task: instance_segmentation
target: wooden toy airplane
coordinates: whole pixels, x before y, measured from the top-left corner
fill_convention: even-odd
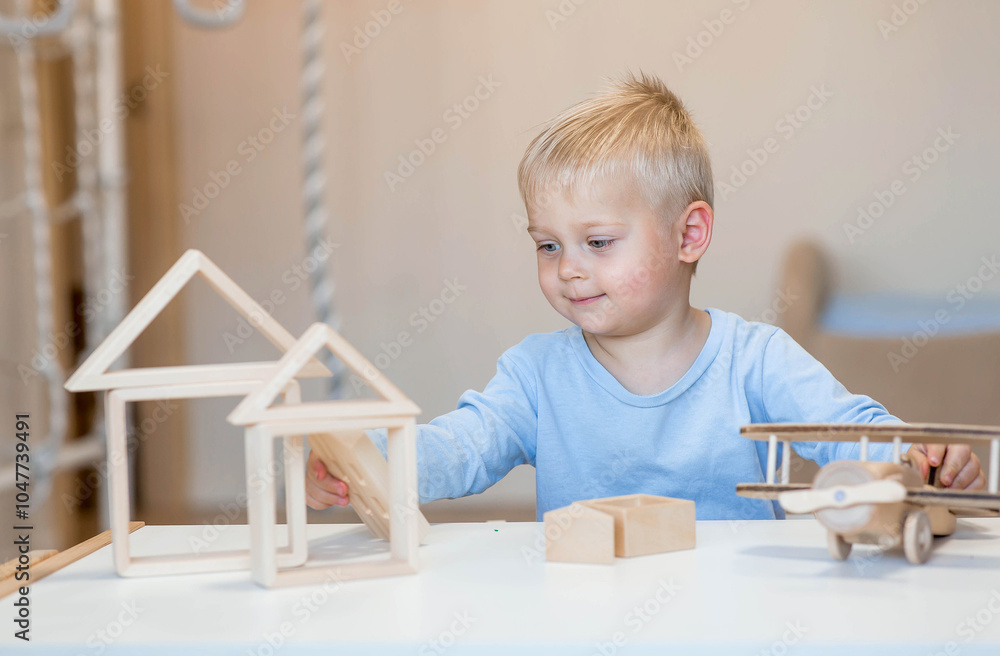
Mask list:
[[[902,546],[907,559],[915,565],[927,562],[933,547],[933,537],[953,534],[956,526],[956,513],[995,515],[1000,509],[997,478],[1000,473],[1000,427],[932,424],[753,424],[741,427],[741,435],[751,439],[768,441],[766,483],[739,483],[736,494],[750,498],[777,499],[787,512],[795,514],[813,513],[828,532],[828,546],[831,556],[838,560],[847,559],[853,544],[876,544],[888,548]],[[946,444],[990,443],[987,492],[943,489],[935,480],[935,468],[931,469],[929,483],[925,483],[921,474],[900,451],[903,440],[915,443]],[[794,441],[860,441],[860,461],[832,461],[818,472],[811,484],[789,484],[790,444]],[[867,461],[869,442],[893,442],[893,459],[892,463]],[[775,483],[776,448],[779,439],[782,443],[782,483]]]

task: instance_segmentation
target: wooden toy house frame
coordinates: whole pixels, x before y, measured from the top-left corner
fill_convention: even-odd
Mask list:
[[[66,382],[68,391],[106,391],[109,497],[113,547],[116,570],[121,576],[138,576],[246,569],[250,564],[250,552],[238,552],[152,556],[135,559],[130,557],[128,524],[130,512],[125,403],[129,401],[221,397],[247,394],[269,376],[277,364],[272,362],[160,367],[107,371],[169,303],[198,274],[242,316],[255,325],[261,334],[284,352],[295,344],[295,338],[207,257],[197,250],[188,250],[160,279]],[[286,494],[290,545],[278,558],[278,565],[292,567],[306,560],[303,446],[301,436],[289,436],[285,442]],[[302,364],[298,376],[322,376],[331,373],[320,362],[313,360]],[[290,380],[279,391],[290,405],[299,400],[298,383]]]
[[[384,537],[387,528],[391,555],[387,560],[354,562],[328,565],[317,564],[279,571],[280,563],[275,545],[275,498],[272,480],[249,490],[248,507],[251,536],[251,570],[253,581],[267,587],[315,583],[415,573],[419,566],[417,551],[426,523],[418,508],[416,449],[416,417],[421,411],[357,350],[326,324],[313,324],[283,357],[271,378],[244,399],[228,418],[229,422],[246,427],[247,470],[267,470],[273,466],[273,439],[306,433],[314,440],[336,440],[338,432],[356,433],[366,429],[387,428],[388,492],[386,503],[388,527],[380,526],[376,515],[360,509],[362,517],[375,533]],[[352,372],[364,378],[381,398],[376,400],[343,400],[269,407],[281,391],[323,346],[330,349]]]
[[[128,527],[131,513],[127,439],[126,432],[126,402],[145,400],[160,400],[243,396],[259,385],[259,381],[245,380],[185,385],[145,386],[106,391],[106,408],[108,476],[113,557],[118,575],[132,577],[251,569],[251,555],[249,550],[136,557],[131,557]],[[285,441],[284,462],[288,546],[278,552],[277,564],[281,567],[294,567],[303,564],[307,559],[305,488],[305,462],[302,435],[289,436]],[[267,479],[274,489],[274,469],[262,470],[250,468],[248,455],[247,490],[248,498],[258,479]],[[291,381],[283,394],[287,403],[296,403],[300,393],[297,381]]]

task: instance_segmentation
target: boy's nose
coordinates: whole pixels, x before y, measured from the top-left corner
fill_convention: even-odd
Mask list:
[[[584,272],[579,262],[576,258],[568,256],[564,252],[563,256],[559,259],[558,272],[559,278],[564,281],[580,278],[584,277]]]

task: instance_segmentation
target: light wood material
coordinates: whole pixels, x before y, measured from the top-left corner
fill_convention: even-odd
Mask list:
[[[363,519],[376,536],[390,540],[390,559],[378,562],[307,566],[297,571],[277,571],[274,541],[274,493],[272,480],[251,488],[248,503],[251,538],[251,572],[254,581],[266,587],[325,582],[330,576],[361,578],[416,572],[419,566],[418,548],[429,526],[419,509],[417,477],[415,418],[421,410],[359,352],[327,324],[313,324],[281,359],[272,375],[243,400],[228,417],[229,422],[246,427],[248,477],[251,469],[266,471],[273,462],[272,440],[307,429],[321,458],[333,474],[350,481],[352,499]],[[270,407],[279,392],[324,346],[343,362],[347,369],[366,380],[381,398],[377,400],[340,400]],[[362,433],[362,429],[387,427],[386,485],[379,484],[382,456]]]
[[[846,560],[854,543],[876,544],[884,548],[902,545],[907,558],[912,564],[922,564],[928,559],[933,548],[931,537],[952,535],[957,525],[955,512],[964,509],[973,511],[1000,510],[1000,495],[980,492],[954,491],[925,484],[918,470],[909,464],[846,460],[829,463],[820,470],[811,485],[741,484],[737,485],[737,495],[751,498],[778,499],[787,513],[812,514],[828,529],[828,551],[837,560]]]
[[[30,568],[30,580],[26,582],[17,580],[12,576],[0,581],[0,598],[7,596],[26,584],[32,586],[42,579],[56,571],[71,564],[111,543],[112,539],[112,531],[108,530],[70,548],[45,558]],[[144,526],[143,522],[129,522],[126,528],[128,533],[133,532]]]
[[[775,484],[776,457],[777,436],[771,433],[768,438],[767,464],[766,475],[766,482],[770,484]]]
[[[784,492],[778,498],[783,507],[787,512],[795,514],[808,514],[824,508],[846,508],[863,504],[882,504],[903,502],[907,497],[907,489],[897,481],[889,480],[878,480],[868,483],[853,485],[837,486],[823,489],[811,488],[805,490]]]
[[[777,500],[780,494],[787,491],[811,489],[811,484],[801,483],[778,484],[756,483],[742,483],[737,484],[736,493],[740,496],[749,498]]]
[[[52,550],[32,550],[26,554],[28,567],[32,568],[42,561],[60,552],[54,549]],[[10,560],[0,566],[0,582],[15,575],[17,571],[17,567],[22,563],[19,557]]]
[[[388,418],[394,426],[388,429],[388,498],[390,557],[382,560],[354,563],[306,564],[296,569],[278,570],[275,543],[275,493],[273,477],[263,477],[259,485],[248,486],[248,510],[251,546],[251,577],[257,584],[267,587],[312,584],[415,573],[419,567],[418,549],[422,534],[421,521],[423,517],[418,508],[415,432],[415,419],[411,416],[404,418]],[[291,434],[299,434],[305,425],[310,425],[319,432],[334,434],[366,427],[365,422],[378,426],[379,418],[356,420],[333,420],[318,418],[310,422],[266,422],[246,427],[247,471],[248,480],[254,471],[269,471],[273,466],[273,440]]]
[[[859,441],[862,436],[867,436],[870,442],[892,442],[897,436],[909,442],[944,444],[966,444],[971,442],[988,443],[992,440],[1000,437],[1000,427],[951,424],[858,424],[854,423],[836,424],[752,424],[741,426],[740,434],[751,439],[765,441],[773,434],[783,440],[794,441]]]
[[[390,540],[389,485],[389,474],[386,460],[363,431],[342,431],[335,434],[310,434],[308,440],[311,450],[317,454],[330,473],[348,484],[351,505],[368,528],[378,537],[384,540]],[[418,540],[422,543],[430,526],[427,520],[418,509]]]
[[[1000,438],[993,438],[990,442],[989,462],[988,469],[989,473],[988,486],[988,491],[993,494],[998,493],[998,484],[1000,484]]]
[[[67,381],[66,388],[72,391],[99,390],[149,384],[149,379],[139,380],[132,377],[133,370],[120,371],[109,382],[108,369],[152,322],[175,296],[197,275],[202,276],[212,288],[242,316],[252,323],[261,334],[283,351],[290,349],[296,342],[295,338],[208,258],[198,250],[190,249],[182,256],[135,306],[122,321]],[[312,375],[320,376],[331,374],[321,362],[307,359],[295,372],[301,376]],[[209,365],[209,370],[218,378],[238,378],[245,375],[246,365],[237,366],[232,373],[226,373],[228,365]],[[200,380],[198,366],[193,366],[174,373],[182,379],[173,382],[196,382]],[[276,394],[285,387],[283,383],[275,390]]]
[[[152,367],[108,372],[101,379],[110,389],[123,389],[133,387],[141,387],[165,385],[195,385],[206,382],[223,382],[246,379],[260,381],[267,379],[273,372],[277,362],[248,362],[244,363],[159,367]]]
[[[277,406],[265,409],[262,418],[250,420],[245,423],[257,423],[261,421],[287,421],[301,419],[306,420],[320,416],[331,420],[375,418],[387,416],[400,416],[415,415],[419,413],[419,408],[409,401],[385,401],[365,399],[361,400],[344,400],[333,403],[327,402],[304,403],[299,405]],[[242,425],[242,420],[235,422]]]
[[[195,385],[166,385],[129,388],[107,392],[106,413],[108,444],[108,470],[110,517],[115,568],[119,575],[133,577],[249,569],[252,562],[249,551],[177,554],[137,557],[131,556],[128,536],[125,530],[131,514],[125,403],[146,400],[242,396],[261,383],[255,379],[224,382],[208,382]],[[289,435],[285,441],[285,483],[288,530],[288,546],[276,552],[276,566],[293,567],[304,563],[307,557],[305,503],[305,467],[304,448],[301,435]],[[275,469],[253,471],[247,482],[248,491],[260,483],[261,478],[269,479],[273,490]],[[285,390],[286,402],[293,403],[300,399],[297,381],[291,381]]]
[[[782,441],[782,447],[781,484],[789,484],[790,480],[791,458],[791,445],[789,441]]]
[[[695,505],[693,501],[645,494],[634,494],[579,502],[588,507],[610,514],[615,519],[615,554],[619,557],[630,557],[695,548]]]
[[[1000,496],[997,492],[997,479],[1000,474],[1000,455],[995,455],[994,450],[1000,451],[1000,427],[951,424],[754,424],[741,426],[741,435],[751,439],[768,442],[766,483],[737,484],[737,494],[748,498],[777,499],[788,513],[813,513],[831,531],[828,540],[830,554],[839,559],[846,558],[852,543],[865,543],[897,545],[907,540],[906,553],[911,563],[922,564],[929,555],[922,528],[926,522],[934,536],[950,535],[956,528],[956,515],[1000,513]],[[990,443],[992,450],[987,472],[988,488],[986,493],[943,489],[925,484],[901,449],[904,441],[944,444]],[[859,441],[861,445],[860,461],[841,461],[830,463],[818,472],[811,486],[789,485],[783,474],[782,486],[774,484],[773,468],[776,440],[780,436],[787,452],[789,441]],[[867,460],[869,442],[892,442],[892,463],[871,462]],[[841,485],[830,484],[829,479],[846,476]]]
[[[198,274],[245,318],[253,323],[264,336],[281,349],[291,348],[297,341],[208,258],[197,250],[188,250],[160,279],[66,383],[67,390],[107,389],[106,404],[109,498],[116,571],[124,577],[243,569],[251,567],[250,553],[172,554],[132,559],[125,527],[131,515],[125,404],[129,401],[234,396],[245,396],[272,376],[278,363],[261,363],[150,368],[108,372],[108,367],[121,356],[172,300]],[[304,449],[301,434],[285,434],[286,498],[289,536],[287,549],[275,553],[275,567],[294,567],[308,559],[305,535]],[[298,404],[301,399],[297,382],[290,376],[277,390],[285,396],[286,408]],[[328,375],[330,371],[318,361],[307,356],[296,370],[298,375]],[[154,416],[155,426],[166,419]],[[274,478],[271,469],[263,477]],[[248,478],[247,484],[250,488],[254,481]]]
[[[275,374],[263,385],[240,403],[227,419],[233,424],[244,425],[265,421],[320,417],[341,418],[370,416],[415,415],[420,414],[420,409],[414,404],[370,362],[331,327],[321,323],[314,323],[279,361]],[[381,399],[374,401],[341,401],[334,404],[308,404],[295,408],[268,408],[288,381],[297,376],[302,369],[325,346],[352,372],[366,381]]]
[[[1000,510],[1000,495],[992,494],[988,492],[942,489],[925,485],[924,489],[909,490],[907,496],[907,502],[912,504],[925,506],[936,505],[944,506],[953,509],[967,509]]]
[[[615,554],[615,519],[611,514],[577,503],[547,512],[543,514],[546,551],[546,560],[550,562],[559,562],[609,564],[614,562]]]

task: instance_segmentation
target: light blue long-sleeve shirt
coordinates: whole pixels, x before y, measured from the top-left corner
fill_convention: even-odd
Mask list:
[[[668,389],[652,396],[628,392],[592,355],[579,327],[529,336],[499,357],[496,375],[482,392],[469,390],[460,397],[457,409],[416,428],[420,502],[480,493],[504,477],[515,466],[526,463],[536,466],[537,515],[585,499],[643,493],[695,500],[697,519],[765,519],[785,516],[777,502],[739,497],[735,493],[737,483],[765,481],[767,443],[741,437],[740,425],[765,422],[842,422],[865,423],[901,422],[868,396],[850,394],[829,371],[782,330],[767,324],[746,321],[737,315],[709,307],[711,329],[704,347],[686,374]],[[859,446],[853,443],[794,442],[795,452],[822,465],[832,460],[859,458]],[[869,459],[890,460],[891,445],[870,444]],[[385,430],[368,433],[385,456]]]

